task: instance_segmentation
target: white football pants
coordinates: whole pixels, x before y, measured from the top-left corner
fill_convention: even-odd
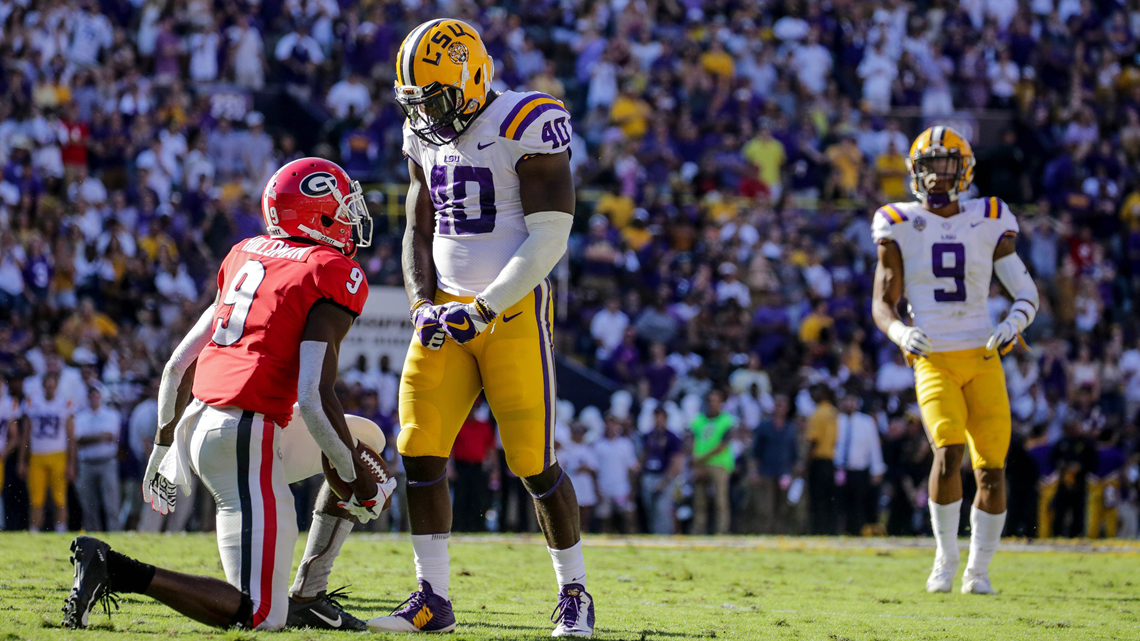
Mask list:
[[[289,484],[322,473],[322,454],[295,407],[293,421],[283,430],[260,414],[235,408],[216,408],[195,402],[199,407],[187,409],[185,420],[196,421],[190,440],[190,464],[214,498],[217,508],[217,539],[226,580],[249,596],[253,604],[253,627],[260,630],[280,630],[286,623],[292,557],[298,535],[296,512]],[[375,423],[355,416],[345,416],[354,437],[383,452],[384,435]]]

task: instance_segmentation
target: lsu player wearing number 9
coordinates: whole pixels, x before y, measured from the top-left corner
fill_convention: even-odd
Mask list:
[[[1034,320],[1038,302],[1037,288],[1014,249],[1018,223],[1006,204],[996,198],[962,199],[973,178],[975,159],[967,139],[951,128],[937,125],[919,134],[908,156],[912,190],[919,201],[887,204],[875,212],[872,227],[880,258],[875,275],[872,313],[877,326],[901,348],[914,369],[921,415],[936,453],[929,481],[929,506],[937,546],[934,566],[925,588],[931,592],[949,592],[960,561],[957,540],[962,493],[960,466],[968,446],[978,487],[971,513],[972,530],[969,557],[962,584],[962,593],[993,594],[987,569],[998,545],[1006,514],[1004,467],[1011,434],[1011,416],[1001,359],[1020,339],[1020,333]],[[991,279],[995,274],[1014,301],[1006,318],[994,328],[986,308]],[[910,326],[898,315],[897,306],[904,294],[909,307]]]

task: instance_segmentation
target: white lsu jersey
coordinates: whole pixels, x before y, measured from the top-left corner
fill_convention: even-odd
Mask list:
[[[903,259],[905,293],[913,323],[927,334],[935,352],[957,351],[984,347],[993,331],[987,305],[993,270],[993,253],[1003,236],[1018,234],[1017,221],[1006,205],[998,198],[980,198],[960,201],[960,213],[945,219],[927,211],[917,202],[888,204],[875,212],[872,224],[873,239],[878,243],[893,241],[898,245]]]
[[[444,146],[432,145],[420,140],[405,122],[403,138],[403,153],[422,168],[436,212],[433,252],[439,289],[457,296],[474,296],[480,293],[496,278],[528,236],[521,204],[516,166],[520,160],[534,155],[560,153],[569,148],[571,137],[570,115],[561,102],[543,93],[506,91],[498,95],[456,140]]]
[[[57,393],[53,399],[49,401],[41,397],[30,397],[24,402],[23,414],[30,420],[30,450],[32,454],[50,454],[67,451],[68,445],[66,422],[74,413],[71,401]]]

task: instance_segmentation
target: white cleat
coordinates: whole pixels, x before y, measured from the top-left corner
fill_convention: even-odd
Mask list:
[[[961,589],[962,594],[994,595],[996,592],[992,587],[987,573],[977,573],[967,568],[963,575],[963,583]]]
[[[551,635],[553,637],[570,637],[587,638],[592,636],[595,619],[594,606],[592,598],[582,585],[576,583],[564,585],[560,591],[559,602],[550,619],[557,624]]]
[[[957,570],[958,564],[942,558],[936,558],[932,571],[926,582],[926,591],[929,593],[947,593],[951,591],[952,587],[952,583]]]

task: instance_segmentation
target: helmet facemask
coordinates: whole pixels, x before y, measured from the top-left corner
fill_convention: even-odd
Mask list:
[[[371,217],[368,211],[361,185],[358,181],[349,181],[349,194],[345,195],[336,187],[335,180],[325,178],[325,182],[338,206],[336,211],[335,220],[352,228],[352,237],[349,243],[338,242],[318,231],[303,226],[299,227],[316,240],[330,244],[344,251],[348,245],[353,244],[352,254],[358,248],[365,248],[371,245],[373,227]]]
[[[907,159],[912,178],[912,188],[919,200],[929,207],[938,208],[945,206],[958,199],[967,170],[966,161],[956,149],[935,148],[925,152],[912,159]]]
[[[469,121],[464,115],[467,105],[463,89],[434,82],[422,88],[411,85],[397,86],[395,90],[397,103],[403,110],[414,133],[426,142],[439,146],[451,143],[464,131]]]

